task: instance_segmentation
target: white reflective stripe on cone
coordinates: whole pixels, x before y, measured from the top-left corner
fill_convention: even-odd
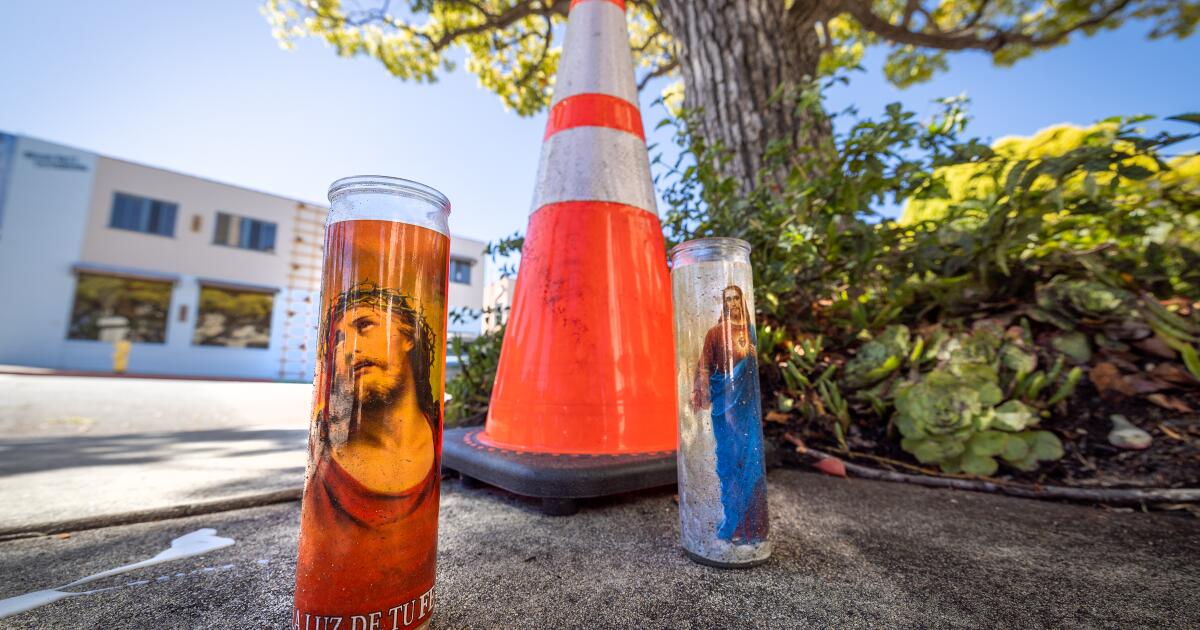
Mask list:
[[[577,127],[561,131],[550,137],[543,145],[532,212],[548,204],[569,201],[604,201],[625,204],[656,214],[656,199],[649,168],[646,145],[640,138],[627,132],[601,127]],[[589,2],[596,5],[609,5],[609,2]]]
[[[624,11],[613,3],[606,1],[590,1],[576,5],[570,12],[562,56],[559,63],[552,101],[552,105],[569,96],[585,93],[608,94],[638,104],[631,49]]]

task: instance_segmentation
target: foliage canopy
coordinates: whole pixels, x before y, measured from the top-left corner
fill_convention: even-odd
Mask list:
[[[370,9],[337,0],[266,0],[262,10],[276,39],[287,49],[306,36],[323,40],[344,57],[362,55],[377,59],[393,75],[404,80],[431,82],[454,67],[459,53],[468,72],[476,75],[481,85],[498,95],[506,107],[526,116],[547,106],[561,49],[556,40],[569,8],[570,0],[378,0]],[[1139,19],[1151,23],[1150,38],[1189,36],[1200,19],[1200,2],[1185,0],[845,0],[830,2],[780,0],[776,19],[812,25],[806,32],[821,45],[820,72],[827,75],[860,64],[867,46],[882,45],[890,49],[884,69],[888,80],[901,87],[924,81],[948,67],[947,52],[973,50],[988,53],[996,64],[1009,65],[1040,50],[1065,44],[1073,33],[1089,35]],[[681,54],[664,25],[664,6],[655,0],[630,0],[627,10],[635,61],[644,70],[642,81],[676,72]]]

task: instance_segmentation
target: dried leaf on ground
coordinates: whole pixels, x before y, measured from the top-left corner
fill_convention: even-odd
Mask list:
[[[1190,413],[1194,410],[1182,400],[1178,398],[1159,393],[1155,393],[1146,397],[1149,401],[1163,408],[1183,413]]]
[[[1133,390],[1126,382],[1117,366],[1109,362],[1101,362],[1091,368],[1089,378],[1095,386],[1101,396],[1108,396],[1111,391],[1125,396],[1132,395]]]
[[[1111,363],[1120,370],[1127,373],[1138,373],[1142,371],[1141,366],[1132,360],[1127,359],[1112,353],[1108,353],[1103,357],[1103,361]]]
[[[1159,337],[1154,336],[1143,340],[1139,341],[1134,344],[1137,348],[1149,354],[1166,359],[1176,359],[1176,352],[1171,348]]]
[[[1176,385],[1193,386],[1200,385],[1200,381],[1198,381],[1193,377],[1180,365],[1176,363],[1160,363],[1151,370],[1150,374],[1156,378]]]
[[[1166,435],[1171,438],[1180,441],[1186,441],[1183,435],[1175,431],[1163,423],[1159,423],[1158,426],[1161,431]]]
[[[830,457],[819,460],[813,464],[814,468],[828,475],[845,478],[847,476],[844,464],[840,459]]]
[[[768,411],[765,418],[768,422],[772,422],[782,424],[787,424],[791,418],[788,414],[776,411]]]
[[[1171,388],[1171,384],[1153,377],[1142,374],[1135,374],[1124,377],[1125,382],[1135,394],[1143,395],[1162,391]]]

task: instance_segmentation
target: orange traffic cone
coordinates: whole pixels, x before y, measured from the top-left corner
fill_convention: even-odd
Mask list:
[[[641,118],[622,0],[572,0],[560,69],[543,144],[536,191],[486,427],[445,432],[444,464],[462,474],[524,495],[542,498],[547,512],[570,513],[578,507],[574,500],[674,483],[677,438],[670,283]]]

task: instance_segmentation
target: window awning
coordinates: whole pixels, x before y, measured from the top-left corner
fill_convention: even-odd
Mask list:
[[[73,273],[87,273],[120,277],[131,279],[167,282],[174,284],[179,282],[181,275],[169,273],[96,263],[78,262],[72,266]]]
[[[205,278],[197,278],[197,283],[204,286],[234,291],[254,292],[276,294],[282,289],[276,286],[258,285],[217,279]]]

